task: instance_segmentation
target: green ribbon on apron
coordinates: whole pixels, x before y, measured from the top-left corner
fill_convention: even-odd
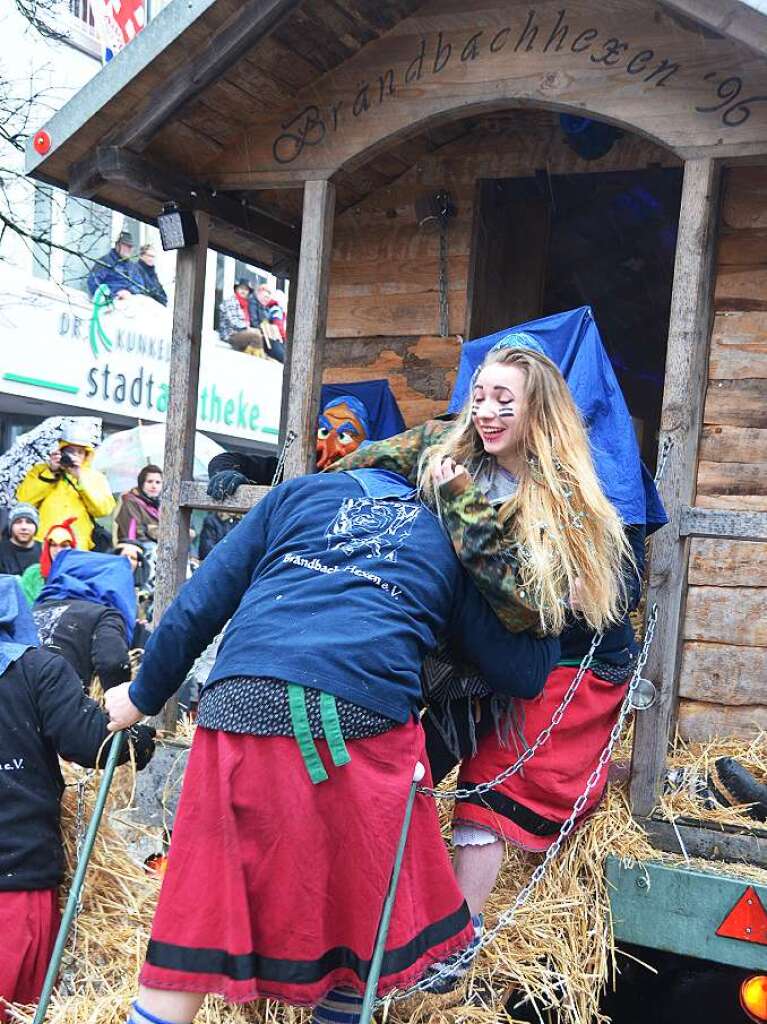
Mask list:
[[[312,735],[307,712],[305,689],[301,686],[288,683],[287,688],[291,721],[297,743],[312,783],[316,784],[328,780],[328,775],[322,762]],[[320,692],[320,712],[323,729],[333,764],[338,767],[348,764],[351,759],[341,729],[335,697],[329,693]]]

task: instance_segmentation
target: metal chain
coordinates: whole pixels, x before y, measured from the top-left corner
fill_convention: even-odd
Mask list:
[[[448,284],[448,222],[447,217],[443,215],[440,219],[439,236],[439,271],[438,284],[439,296],[439,335],[447,338],[449,329]]]
[[[666,466],[670,452],[674,446],[674,441],[672,437],[667,435],[663,441],[659,455],[657,467],[654,482],[656,486],[660,483],[665,472]]]
[[[287,451],[296,439],[298,435],[293,430],[289,430],[287,434],[283,445],[278,457],[277,463],[271,483],[272,487],[278,485],[282,479]]]
[[[627,717],[632,712],[631,697],[641,676],[654,636],[659,606],[655,603],[651,610],[642,647],[617,719],[595,768],[590,776],[582,793],[575,802],[570,815],[561,828],[556,839],[547,850],[543,860],[535,869],[526,885],[521,889],[511,907],[501,914],[495,926],[483,934],[478,943],[467,948],[457,959],[434,970],[410,988],[378,1000],[379,1004],[406,999],[419,992],[429,992],[437,980],[454,976],[463,968],[467,969],[480,951],[496,939],[500,932],[506,928],[540,882],[572,830],[592,791],[596,786],[620,736]]]
[[[565,693],[559,706],[555,709],[550,722],[539,734],[531,746],[527,747],[514,764],[505,769],[493,779],[469,788],[458,788],[449,790],[426,787],[419,787],[419,792],[436,798],[459,800],[491,791],[520,770],[548,740],[554,728],[559,725],[585,674],[591,666],[595,652],[602,639],[602,634],[598,633],[593,637],[589,650],[582,660],[578,670]]]

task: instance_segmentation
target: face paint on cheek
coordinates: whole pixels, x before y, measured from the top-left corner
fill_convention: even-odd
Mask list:
[[[497,414],[499,418],[515,418],[515,412],[511,409],[500,409]]]

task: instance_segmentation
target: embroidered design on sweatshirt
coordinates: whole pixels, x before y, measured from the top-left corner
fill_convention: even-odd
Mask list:
[[[340,549],[350,556],[364,553],[366,558],[380,558],[392,562],[396,562],[396,552],[410,536],[414,524],[422,509],[419,504],[396,501],[385,501],[365,497],[345,499],[325,533],[329,550]]]

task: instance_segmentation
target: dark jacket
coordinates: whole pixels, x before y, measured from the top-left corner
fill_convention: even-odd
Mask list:
[[[148,498],[136,487],[122,495],[115,518],[114,533],[116,543],[127,541],[136,541],[140,542],[157,541],[159,526],[159,501],[154,502]]]
[[[130,679],[130,668],[124,620],[116,609],[86,600],[61,599],[36,602],[32,611],[42,644],[62,655],[74,669],[86,690],[90,687],[93,676],[98,675],[104,690]]]
[[[86,767],[93,767],[108,733],[106,715],[93,700],[85,696],[79,680],[63,657],[42,648],[28,650],[4,672],[0,680],[0,891],[27,891],[53,888],[60,882],[65,867],[59,829],[60,803],[64,787],[58,761],[58,756]],[[122,764],[130,756],[127,743],[120,760]],[[102,765],[109,748],[108,742],[102,752]]]
[[[17,546],[9,539],[2,539],[0,543],[0,573],[12,575],[22,575],[29,566],[39,563],[42,550],[41,542],[35,541],[32,547],[27,549]]]
[[[247,479],[249,483],[265,485],[271,484],[277,465],[277,460],[275,456],[259,455],[253,455],[237,452],[223,452],[213,457],[208,466],[208,474],[210,478],[218,473],[226,471],[235,471],[243,474]]]
[[[148,265],[139,258],[132,268],[137,292],[153,299],[164,306],[168,304],[167,294],[159,280],[155,266]]]
[[[99,260],[88,275],[87,284],[89,295],[93,296],[100,285],[105,284],[113,296],[123,289],[135,294],[139,290],[135,275],[135,262],[129,258],[122,258],[114,247],[108,253]]]
[[[289,481],[275,488],[220,542],[180,592],[149,641],[142,666],[129,691],[133,703],[145,714],[155,714],[183,681],[197,656],[229,621],[207,683],[239,675],[272,677],[322,690],[404,723],[421,706],[420,667],[426,653],[435,647],[439,635],[448,631],[464,658],[476,664],[492,689],[521,697],[537,696],[560,653],[556,639],[536,640],[530,633],[510,634],[502,626],[461,568],[449,539],[434,514],[415,500],[413,488],[399,477],[377,470],[357,474],[311,475]]]
[[[199,540],[198,553],[200,561],[205,559],[216,545],[239,523],[239,516],[228,516],[224,519],[217,513],[213,512],[206,515],[201,528]]]

